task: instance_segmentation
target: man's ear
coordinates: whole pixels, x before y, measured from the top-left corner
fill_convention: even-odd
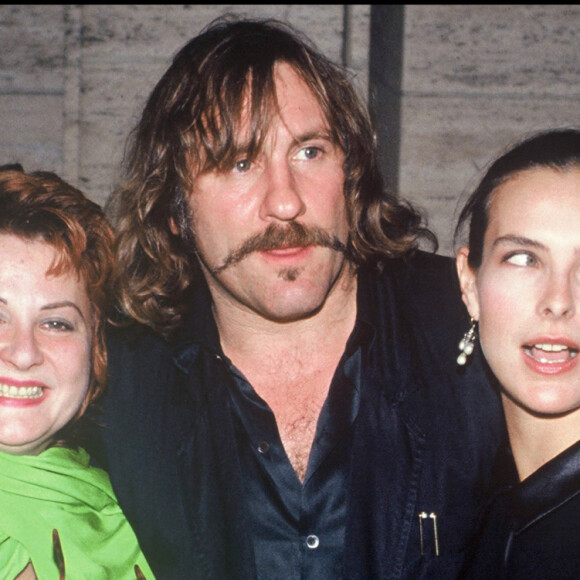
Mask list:
[[[477,274],[470,266],[468,262],[469,249],[465,247],[461,247],[458,251],[456,257],[456,267],[462,294],[462,298],[471,317],[476,320],[479,320],[479,302],[476,284]]]
[[[171,233],[177,236],[181,235],[180,234],[180,230],[175,221],[173,217],[169,217],[169,225]]]

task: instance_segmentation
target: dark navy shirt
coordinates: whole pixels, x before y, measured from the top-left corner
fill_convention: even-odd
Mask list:
[[[241,469],[244,474],[245,501],[252,519],[252,529],[247,531],[253,538],[259,580],[285,579],[325,580],[342,577],[346,513],[346,498],[349,467],[351,427],[358,411],[361,361],[360,341],[354,340],[354,332],[341,361],[337,368],[319,418],[304,482],[300,482],[283,448],[273,413],[264,400],[260,398],[240,372],[230,365],[235,378],[231,392],[237,416],[236,428],[241,452]]]

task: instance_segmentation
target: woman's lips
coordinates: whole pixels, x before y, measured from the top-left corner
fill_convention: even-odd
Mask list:
[[[9,406],[30,406],[38,404],[45,398],[46,392],[45,387],[37,383],[31,382],[17,382],[0,379],[0,405]]]
[[[524,359],[529,368],[541,374],[558,374],[571,370],[577,363],[578,348],[567,342],[561,341],[548,342],[544,341],[538,341],[523,346],[524,354]]]

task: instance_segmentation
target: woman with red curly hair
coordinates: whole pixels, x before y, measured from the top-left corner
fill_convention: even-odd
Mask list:
[[[51,172],[27,173],[18,165],[0,168],[0,568],[4,579],[104,578],[129,579],[153,577],[132,530],[119,507],[106,472],[89,465],[89,456],[80,444],[85,411],[104,389],[106,376],[106,353],[103,336],[112,259],[112,232],[99,206]]]

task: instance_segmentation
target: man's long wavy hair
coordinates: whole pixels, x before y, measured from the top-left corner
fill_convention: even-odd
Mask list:
[[[69,184],[52,172],[40,171],[25,173],[19,164],[0,166],[0,234],[16,236],[25,240],[44,242],[54,248],[56,257],[47,274],[57,276],[71,272],[76,274],[85,286],[91,306],[92,327],[91,373],[87,393],[78,411],[57,437],[59,443],[74,443],[78,430],[78,423],[87,409],[105,391],[107,375],[107,355],[104,330],[110,302],[110,284],[113,267],[113,232],[100,206],[87,198],[82,192]]]
[[[176,329],[187,306],[187,292],[194,275],[201,275],[192,258],[194,239],[186,198],[198,173],[216,168],[223,169],[233,164],[240,145],[238,131],[243,113],[249,112],[250,142],[244,144],[245,156],[257,156],[272,118],[276,115],[275,65],[282,62],[291,65],[314,94],[328,122],[332,137],[344,152],[345,193],[350,232],[348,255],[355,263],[360,264],[403,255],[416,248],[422,236],[433,237],[423,224],[422,217],[407,203],[385,194],[378,164],[375,137],[367,110],[355,91],[345,71],[322,55],[305,38],[285,24],[271,20],[236,20],[226,17],[213,23],[178,52],[170,66],[149,97],[140,121],[133,131],[125,155],[125,178],[107,203],[107,210],[117,230],[117,271],[115,286],[120,308],[127,316],[150,326],[167,337]],[[172,234],[170,223],[178,227],[180,235]]]

